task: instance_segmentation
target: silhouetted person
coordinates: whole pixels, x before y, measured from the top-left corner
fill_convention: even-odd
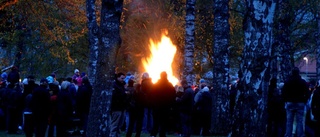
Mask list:
[[[146,72],[142,74],[142,79],[141,83],[140,92],[144,94],[145,97],[144,102],[143,104],[145,105],[144,116],[143,125],[142,129],[144,132],[148,132],[150,133],[152,129],[153,125],[152,104],[151,106],[151,102],[152,102],[151,96],[153,85],[152,80],[147,72]]]
[[[123,125],[124,121],[124,112],[127,106],[127,100],[126,102],[127,97],[126,92],[125,86],[124,88],[125,83],[124,81],[125,77],[124,73],[119,73],[117,74],[116,75],[116,79],[113,84],[112,98],[111,105],[111,116],[110,135],[108,136],[113,137],[119,137],[120,135],[120,127]]]
[[[127,137],[131,137],[134,127],[135,125],[136,129],[136,133],[135,137],[140,137],[142,129],[142,125],[144,114],[144,101],[145,97],[144,93],[141,92],[140,88],[140,84],[133,85],[133,80],[129,80],[128,83],[128,91],[133,94],[131,94],[131,98],[129,104],[128,110],[129,114],[129,121],[128,130],[126,135]],[[131,91],[130,89],[131,87]]]
[[[34,89],[32,96],[31,104],[32,106],[33,122],[35,129],[35,137],[44,137],[46,132],[48,121],[50,106],[50,96],[48,88],[48,81],[45,79],[41,79],[40,84],[40,86]]]
[[[286,104],[285,106],[286,110],[286,120],[287,118],[286,127],[286,132],[285,136],[288,137],[292,137],[292,133],[294,117],[296,117],[296,129],[297,131],[295,132],[297,137],[303,137],[304,135],[303,125],[304,109],[308,98],[307,95],[308,91],[308,87],[306,82],[305,80],[301,78],[299,68],[295,67],[294,67],[292,71],[291,75],[285,83],[283,89],[283,97]]]
[[[199,96],[196,98],[195,96],[194,103],[195,103],[194,106],[196,110],[198,113],[200,128],[200,135],[205,136],[211,135],[209,131],[211,126],[212,102],[212,98],[208,87],[205,87],[197,93],[196,96]],[[196,132],[197,136],[199,133],[197,132]]]
[[[165,137],[168,125],[167,125],[169,117],[170,112],[174,104],[176,95],[174,86],[168,81],[166,72],[162,72],[160,75],[160,78],[158,82],[154,84],[152,96],[153,103],[152,101],[153,107],[153,124],[154,122],[153,128],[151,134],[151,136],[156,136],[159,131],[159,137]]]
[[[285,126],[286,112],[284,108],[284,101],[281,95],[281,92],[279,88],[277,88],[277,80],[276,78],[272,78],[270,81],[268,91],[268,101],[267,105],[268,117],[267,136],[270,137],[282,137],[284,136]]]
[[[11,70],[8,75],[7,81],[12,84],[14,84],[19,83],[20,77],[20,75],[17,67],[15,66],[14,65],[11,69]]]
[[[8,86],[8,87],[5,92],[4,99],[7,111],[7,125],[8,133],[11,134],[16,134],[18,130],[19,119],[21,118],[21,111],[19,111],[21,107],[22,102],[22,96],[21,89],[17,87],[19,87],[18,83],[14,84],[10,83]]]
[[[182,96],[176,98],[180,114],[180,120],[182,128],[182,136],[185,137],[190,137],[191,135],[192,127],[191,129],[192,119],[192,111],[194,103],[194,92],[191,87],[192,86],[189,86],[186,80],[182,80],[181,83],[183,90]]]
[[[84,130],[84,134],[86,134],[86,131],[88,118],[90,107],[91,98],[93,90],[88,78],[86,76],[82,78],[82,85],[80,86],[76,95],[76,112],[77,114],[80,118],[82,129]]]
[[[58,112],[56,134],[57,132],[57,137],[64,137],[68,136],[68,134],[67,129],[70,128],[71,120],[71,119],[73,115],[73,105],[72,101],[73,99],[71,94],[69,90],[70,86],[70,82],[66,81],[63,81],[61,84],[61,91],[58,93],[57,98],[57,102]]]

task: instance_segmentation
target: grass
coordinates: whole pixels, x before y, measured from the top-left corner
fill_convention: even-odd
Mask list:
[[[22,131],[19,131],[19,134],[7,134],[4,130],[0,130],[0,137],[25,137],[25,136]],[[145,133],[143,133],[142,132],[141,137],[150,137],[150,135]],[[166,136],[168,137],[178,137],[178,135],[169,134],[169,135]],[[125,137],[125,132],[122,132],[121,135],[121,137]],[[202,137],[200,136],[191,136],[194,137]],[[71,136],[74,137],[81,137],[79,136]],[[134,135],[134,132],[132,136],[134,137],[135,133]],[[219,136],[213,136],[215,137],[219,137]],[[220,137],[223,137],[221,135]]]

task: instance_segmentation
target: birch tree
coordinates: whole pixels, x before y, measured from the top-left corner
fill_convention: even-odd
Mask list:
[[[195,80],[195,76],[193,73],[193,68],[194,64],[193,59],[194,61],[194,56],[195,32],[195,6],[196,0],[187,0],[186,7],[186,19],[185,17],[186,23],[186,33],[185,48],[184,46],[185,51],[184,56],[184,75],[188,83],[188,85],[193,85],[193,83]]]
[[[316,67],[317,79],[320,80],[320,11],[318,11],[317,18],[317,23],[318,31],[316,37],[317,42],[316,44],[317,50],[316,54],[317,62],[316,61],[317,66]]]
[[[212,121],[213,132],[216,134],[226,134],[230,131],[229,98],[228,86],[229,84],[229,57],[230,35],[230,26],[228,21],[229,19],[229,0],[215,0],[213,5],[214,11],[214,33],[213,41],[214,39],[213,48],[213,57],[214,63],[213,74],[214,72],[213,79],[213,85],[214,91],[213,100],[214,100],[212,112],[213,116]]]
[[[236,103],[234,115],[233,127],[231,135],[234,136],[265,136],[266,116],[266,109],[267,89],[269,78],[269,62],[272,39],[271,35],[273,22],[273,18],[276,5],[276,0],[247,0],[245,5],[247,10],[245,14],[243,23],[245,42],[242,58],[240,65],[239,75],[238,92],[236,99]]]
[[[90,53],[89,58],[88,75],[91,82],[93,85],[95,82],[96,69],[98,57],[98,50],[99,38],[98,40],[99,32],[99,28],[97,22],[97,18],[95,10],[96,8],[95,4],[95,0],[86,0],[86,9],[87,13],[86,15],[88,19],[87,28],[88,26],[88,34]]]
[[[87,0],[87,6],[88,28],[92,29],[89,34],[90,38],[90,46],[92,57],[89,59],[94,59],[91,61],[91,69],[96,69],[95,75],[89,77],[97,79],[96,80],[93,85],[93,94],[91,99],[91,103],[89,117],[87,135],[89,137],[102,137],[109,136],[110,128],[110,113],[109,109],[111,100],[112,90],[112,84],[115,74],[115,62],[121,39],[120,38],[119,30],[120,24],[120,19],[122,12],[123,0],[102,0],[101,12],[101,16],[100,27],[96,24],[94,0]],[[98,57],[96,61],[94,57]],[[99,52],[96,52],[98,48]],[[95,66],[94,62],[97,62]]]

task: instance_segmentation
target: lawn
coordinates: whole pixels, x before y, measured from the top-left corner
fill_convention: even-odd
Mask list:
[[[6,132],[2,130],[0,130],[0,137],[25,137],[25,136],[22,131],[19,131],[20,134],[6,134]],[[170,134],[172,135],[167,135],[167,137],[179,137],[178,135],[174,135]],[[142,134],[141,137],[149,137],[149,134]],[[122,132],[121,135],[123,137],[125,137],[125,132]],[[80,136],[69,136],[72,137],[82,137]],[[201,137],[199,136],[191,136],[194,137]],[[213,136],[216,137],[220,137],[218,136]],[[135,134],[131,135],[134,136],[134,135]]]

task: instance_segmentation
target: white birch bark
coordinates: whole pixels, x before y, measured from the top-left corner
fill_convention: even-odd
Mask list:
[[[95,0],[86,0],[86,15],[88,19],[88,23],[87,24],[88,29],[89,47],[90,51],[88,71],[88,76],[90,80],[90,81],[93,85],[95,82],[96,71],[98,56],[98,47],[99,41],[98,37],[99,33],[99,28],[97,24],[96,14],[95,12],[96,8],[95,4]]]
[[[229,19],[229,0],[214,0],[214,31],[213,56],[214,63],[213,74],[214,72],[213,79],[213,90],[214,88],[213,97],[212,125],[214,134],[227,134],[230,130],[230,115],[227,115],[230,113],[229,104],[229,94],[228,90],[229,80],[229,68],[230,70],[229,61],[229,57],[230,35],[230,26],[228,21]]]
[[[236,105],[234,115],[234,120],[233,125],[232,136],[265,136],[266,114],[267,87],[270,77],[268,68],[269,66],[269,62],[272,39],[272,27],[276,2],[275,0],[246,0],[246,6],[248,10],[243,23],[244,25],[245,43],[242,60],[240,65],[240,69],[239,74],[240,81],[238,85],[238,94],[236,98]]]
[[[192,85],[195,80],[195,76],[193,73],[194,61],[193,63],[194,55],[194,49],[195,39],[194,41],[195,35],[195,6],[196,0],[187,0],[186,7],[186,37],[184,57],[184,75],[189,85]]]

